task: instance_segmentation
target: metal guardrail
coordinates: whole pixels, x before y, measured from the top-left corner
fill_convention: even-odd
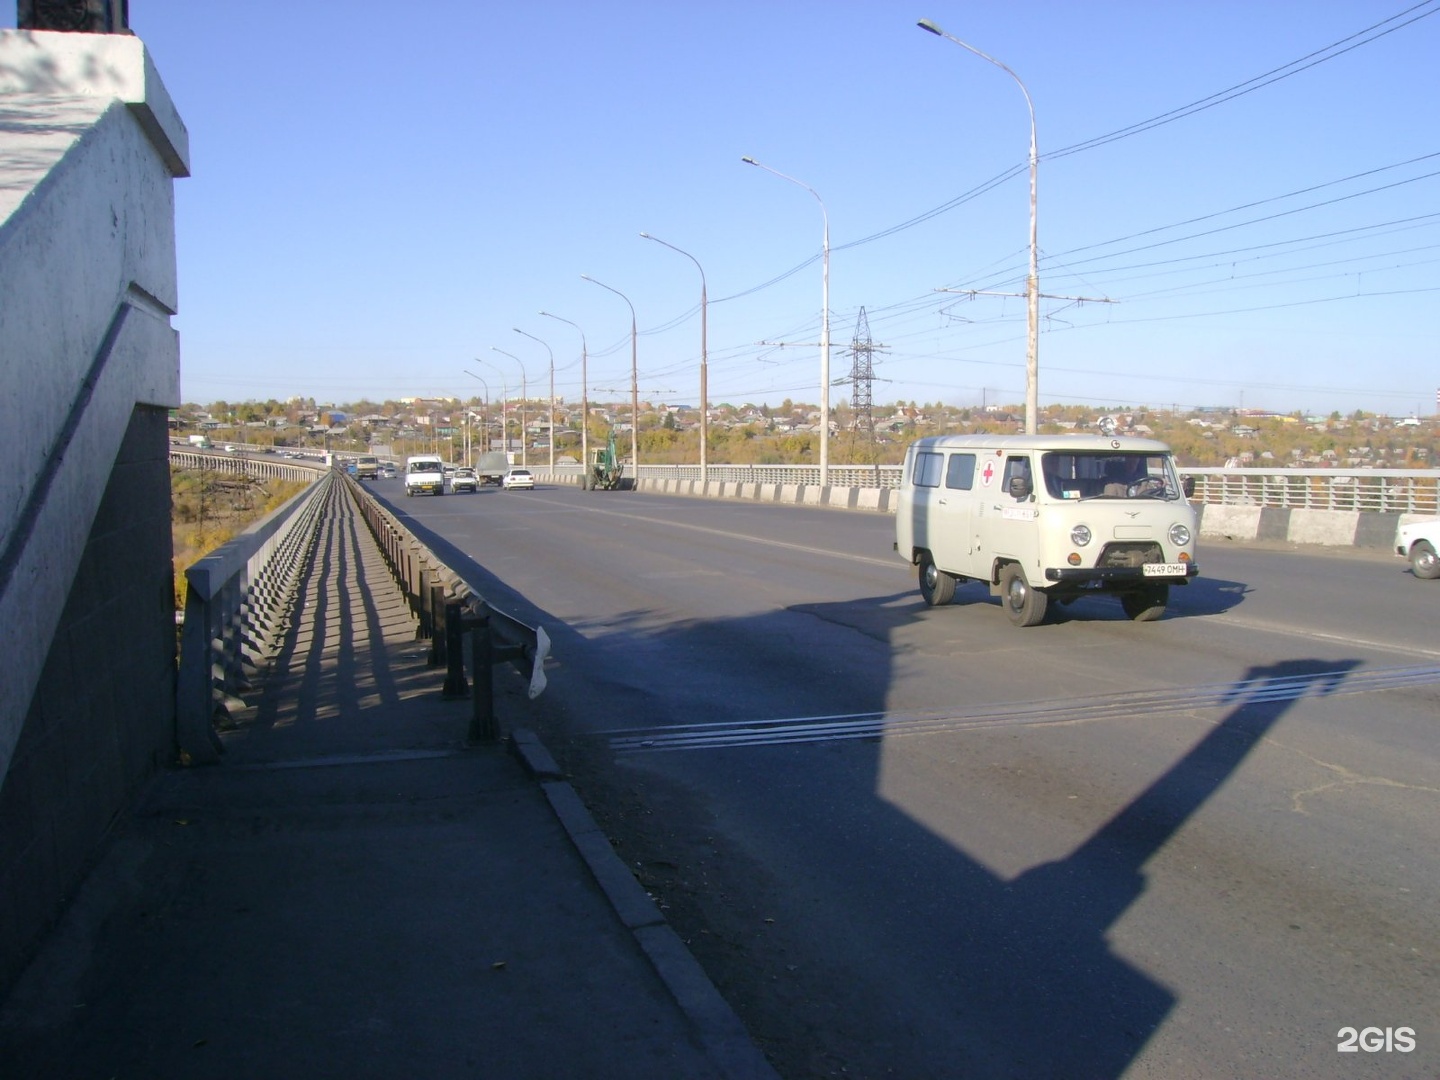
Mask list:
[[[1440,470],[1398,470],[1270,469],[1194,468],[1181,471],[1196,480],[1194,501],[1207,503],[1297,509],[1431,515],[1439,513]]]
[[[201,558],[185,572],[187,584],[177,684],[177,735],[182,761],[196,765],[218,761],[222,749],[214,725],[216,717],[246,704],[237,695],[250,688],[257,662],[275,655],[294,607],[297,585],[318,536],[318,524],[330,500],[338,494],[336,474],[327,472],[316,477],[315,483],[237,537]]]
[[[471,632],[472,717],[468,736],[472,742],[495,741],[500,733],[494,710],[493,664],[510,662],[528,682],[528,697],[533,700],[546,689],[544,666],[551,645],[543,627],[532,627],[495,607],[443,562],[354,478],[336,473],[352,493],[369,528],[417,618],[417,638],[431,641],[430,664],[447,668],[444,694],[456,698],[468,694],[462,659],[462,634]]]

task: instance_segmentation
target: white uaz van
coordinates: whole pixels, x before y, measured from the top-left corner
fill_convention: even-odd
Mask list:
[[[1156,620],[1164,613],[1171,585],[1182,585],[1199,572],[1195,562],[1196,518],[1187,498],[1192,480],[1182,487],[1168,446],[1153,440],[1107,436],[974,436],[934,436],[914,442],[907,451],[896,516],[896,552],[918,569],[920,592],[930,606],[949,603],[958,584],[970,579],[986,582],[1015,626],[1033,626],[1043,621],[1050,602],[1067,603],[1094,592],[1117,595],[1128,617],[1138,621]]]

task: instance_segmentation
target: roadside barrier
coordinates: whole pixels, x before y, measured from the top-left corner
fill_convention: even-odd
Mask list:
[[[471,696],[473,705],[468,737],[471,742],[494,742],[501,736],[494,708],[493,665],[508,662],[528,681],[528,697],[535,700],[546,687],[544,668],[551,644],[543,628],[530,626],[495,607],[452,570],[353,478],[336,473],[353,497],[417,619],[416,639],[431,641],[429,664],[447,669],[443,692],[449,697]],[[472,688],[467,686],[463,661],[463,635],[469,631]]]
[[[1246,470],[1205,468],[1180,470],[1198,481],[1193,503],[1198,514],[1201,538],[1246,541],[1280,541],[1303,545],[1392,550],[1398,528],[1414,520],[1436,516],[1440,470],[1371,470],[1344,474],[1336,470]],[[898,500],[897,488],[885,485],[899,476],[899,467],[882,466],[880,486],[819,485],[814,467],[766,466],[766,475],[804,478],[799,482],[712,480],[705,482],[679,475],[680,467],[645,467],[634,490],[694,497],[735,499],[893,514]],[[579,469],[557,467],[554,472],[536,471],[537,482],[579,486]],[[711,477],[739,472],[747,467],[710,466]]]

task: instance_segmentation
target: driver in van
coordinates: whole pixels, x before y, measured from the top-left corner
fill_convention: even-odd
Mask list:
[[[1137,479],[1137,463],[1127,463],[1126,459],[1115,458],[1108,461],[1104,468],[1102,494],[1106,496],[1125,497],[1128,493],[1129,486]]]

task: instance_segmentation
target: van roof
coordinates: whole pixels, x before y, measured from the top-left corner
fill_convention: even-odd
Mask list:
[[[1078,434],[1060,434],[1056,435],[952,435],[924,437],[911,444],[912,449],[931,450],[958,449],[991,450],[1004,452],[1029,450],[1110,452],[1121,451],[1169,453],[1171,449],[1164,443],[1157,440],[1131,437]]]

